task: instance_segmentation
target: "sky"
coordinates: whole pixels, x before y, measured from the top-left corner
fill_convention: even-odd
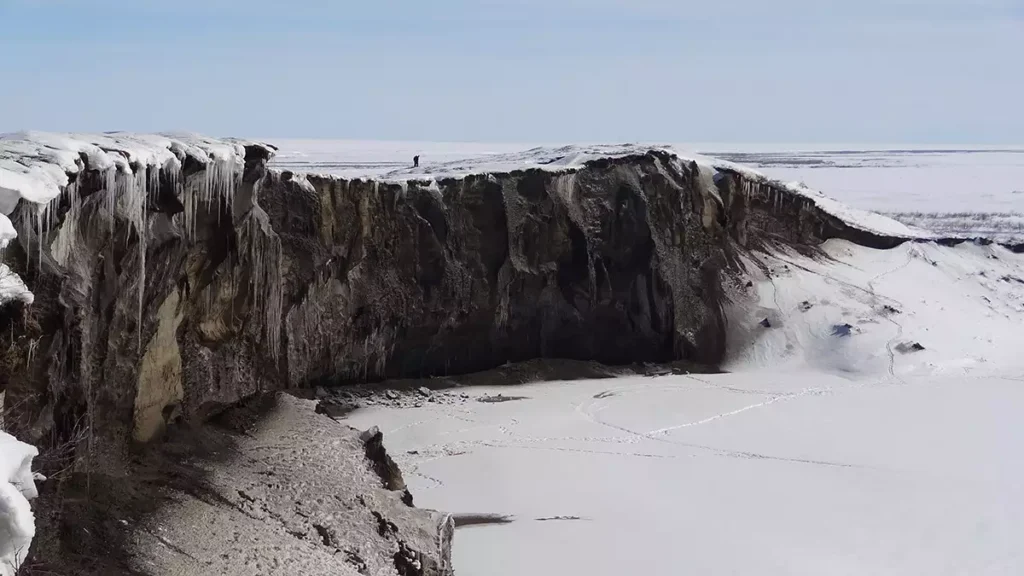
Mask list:
[[[588,142],[608,141],[998,144],[1024,144],[1024,0],[500,0],[0,0],[0,132],[28,129],[56,131],[195,131],[215,136],[433,140],[437,141]]]

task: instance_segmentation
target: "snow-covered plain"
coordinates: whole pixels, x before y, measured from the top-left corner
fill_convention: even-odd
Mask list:
[[[455,568],[460,575],[585,574],[937,575],[1024,574],[1024,465],[1014,456],[1024,441],[1024,360],[1018,350],[1024,318],[1024,257],[999,247],[964,244],[953,248],[911,243],[884,252],[830,240],[825,260],[784,253],[764,259],[770,274],[755,276],[753,287],[730,307],[730,373],[535,384],[521,387],[469,389],[472,396],[501,394],[526,398],[502,403],[471,402],[455,406],[425,404],[422,409],[370,408],[352,414],[348,421],[357,427],[381,426],[388,448],[403,469],[419,505],[460,513],[491,513],[513,516],[511,524],[461,528],[455,537]]]
[[[669,146],[685,155],[701,154],[750,166],[772,178],[788,182],[800,182],[854,208],[889,214],[907,225],[928,229],[946,236],[981,236],[1003,241],[1024,241],[1024,147],[933,147],[883,146],[757,145],[674,143]],[[540,146],[527,143],[490,144],[423,142],[268,139],[280,148],[273,163],[279,167],[299,172],[328,173],[350,178],[408,173],[414,155],[421,155],[422,173],[467,158],[481,163],[484,157],[511,154]]]

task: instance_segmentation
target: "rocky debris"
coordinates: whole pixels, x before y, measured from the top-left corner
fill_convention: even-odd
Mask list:
[[[635,370],[646,377],[656,377],[669,375],[674,373],[675,371],[672,366],[661,364],[657,364],[645,363]]]
[[[465,514],[454,514],[453,519],[456,529],[470,526],[489,525],[508,524],[515,521],[514,517],[506,515],[495,514],[471,513]]]
[[[798,307],[801,312],[806,312],[813,308],[813,304],[809,301],[802,301]]]
[[[402,500],[409,506],[413,506],[413,499],[405,484],[404,479],[397,465],[387,453],[383,445],[383,434],[376,426],[360,434],[360,440],[363,442],[367,459],[373,463],[373,469],[380,478],[383,486],[389,490],[403,492]]]
[[[500,393],[496,395],[488,395],[486,394],[477,398],[477,402],[484,403],[501,403],[529,399],[528,397],[520,396],[506,396]]]
[[[907,342],[900,342],[895,346],[895,350],[901,353],[906,354],[925,350],[924,346],[917,342],[905,341]]]
[[[645,376],[652,377],[716,372],[715,368],[684,362],[663,364],[641,363],[619,367],[612,367],[569,361],[538,360],[522,363],[510,364],[494,370],[476,374],[429,379],[430,386],[438,388],[433,389],[420,385],[423,380],[386,381],[381,383],[327,388],[313,395],[318,398],[318,412],[342,419],[353,410],[367,406],[380,406],[394,408],[422,408],[428,404],[445,405],[458,405],[475,398],[463,388],[470,386],[515,386],[536,381],[605,378],[621,376]],[[495,398],[521,399],[503,394],[484,396],[491,399],[479,401],[493,402]]]
[[[318,414],[323,414],[337,420],[343,419],[347,415],[360,407],[360,403],[329,397],[320,399],[315,409]]]
[[[891,305],[885,305],[882,309],[883,313],[887,315],[897,315],[902,314],[900,310]]]
[[[356,386],[326,389],[327,396],[319,399],[318,411],[341,419],[354,409],[365,406],[382,406],[396,408],[422,408],[427,402],[442,405],[455,405],[463,403],[470,398],[468,393],[451,390],[443,391],[432,391],[425,387],[381,390],[375,386]]]
[[[842,324],[837,324],[833,326],[832,333],[833,336],[843,337],[847,337],[853,334],[854,327],[847,323]]]

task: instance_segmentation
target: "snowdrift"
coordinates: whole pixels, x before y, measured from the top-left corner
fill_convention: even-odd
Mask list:
[[[35,478],[31,469],[33,458],[39,454],[36,448],[20,442],[12,436],[0,430],[0,576],[14,576],[27,555],[35,532],[35,519],[28,501],[38,496],[35,484]]]
[[[949,247],[929,242],[909,242],[889,250],[876,250],[832,239],[821,246],[821,253],[811,257],[783,248],[758,256],[758,263],[747,268],[752,271],[750,288],[737,290],[727,309],[730,325],[729,359],[722,366],[729,371],[746,372],[765,370],[825,372],[856,380],[893,380],[922,375],[966,375],[979,376],[1010,373],[1024,365],[1019,353],[1019,337],[1024,320],[1024,255],[998,245],[968,242]]]

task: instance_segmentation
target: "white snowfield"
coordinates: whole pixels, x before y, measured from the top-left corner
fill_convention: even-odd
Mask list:
[[[834,240],[824,244],[827,259],[781,253],[764,258],[770,275],[755,272],[752,288],[740,290],[728,311],[731,373],[546,383],[517,387],[468,389],[471,395],[523,396],[522,400],[449,406],[426,403],[422,409],[367,408],[348,417],[354,427],[379,426],[419,505],[464,514],[494,513],[513,517],[511,524],[460,528],[455,539],[455,569],[460,576],[676,574],[728,575],[1007,575],[1024,573],[1024,464],[1015,455],[1024,443],[1024,359],[1019,350],[1024,321],[1024,257],[1002,248],[967,243],[951,248],[912,242],[884,252]]]
[[[20,442],[12,436],[0,430],[0,576],[14,576],[27,554],[35,533],[34,516],[28,501],[38,496],[31,467],[33,458],[39,454],[34,447]]]

